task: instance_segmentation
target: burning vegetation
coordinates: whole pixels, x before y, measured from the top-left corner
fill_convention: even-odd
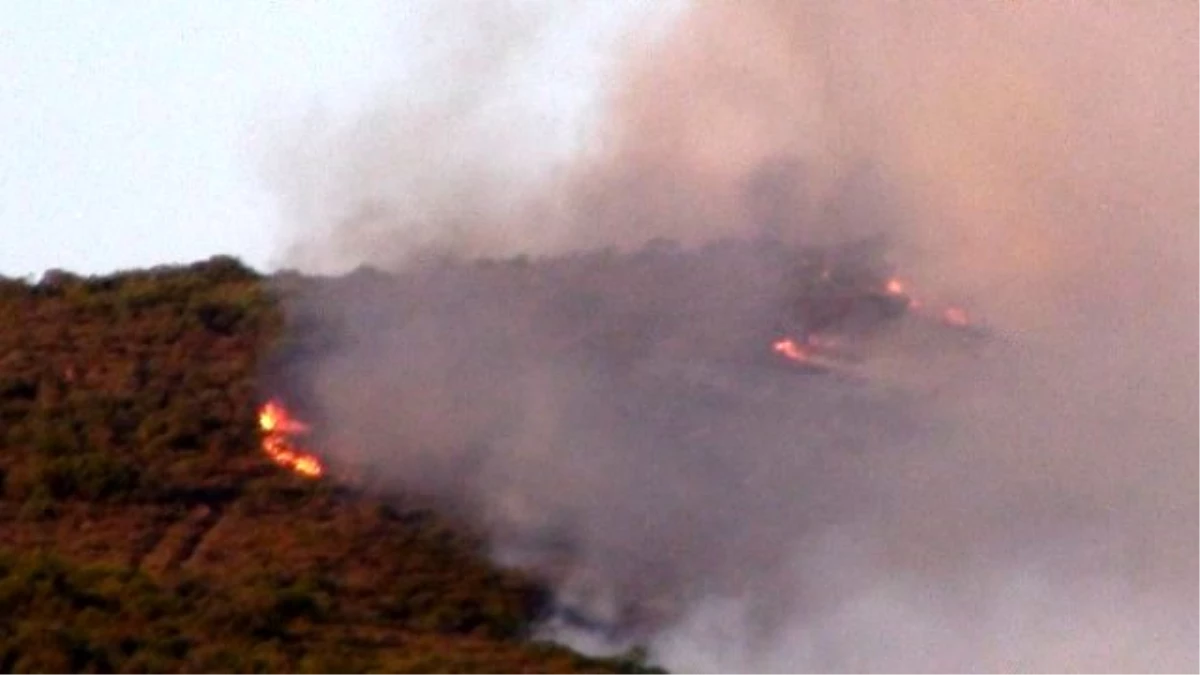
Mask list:
[[[323,464],[318,457],[296,446],[294,438],[309,431],[308,425],[294,418],[278,400],[270,400],[261,407],[258,415],[259,427],[262,434],[262,448],[265,454],[277,464],[307,478],[321,478],[325,472]]]
[[[810,353],[807,346],[797,343],[793,338],[783,338],[773,343],[772,348],[775,352],[793,361],[800,362],[804,362],[809,359]]]
[[[947,305],[930,315],[925,304],[913,295],[907,283],[896,277],[891,277],[885,282],[884,289],[887,294],[904,300],[909,311],[922,316],[933,316],[946,325],[960,327],[966,327],[972,325],[966,309],[956,305]]]
[[[884,247],[873,240],[819,248],[765,237],[724,240],[697,246],[659,242],[628,252],[598,250],[534,259],[438,259],[390,273],[367,268],[321,282],[296,276],[277,279],[295,324],[304,326],[281,357],[279,391],[311,402],[321,419],[337,420],[338,448],[354,448],[338,464],[368,477],[358,488],[431,497],[487,524],[497,554],[555,589],[553,621],[615,641],[647,639],[679,617],[698,587],[736,589],[746,571],[725,568],[720,555],[677,561],[672,546],[719,549],[742,528],[705,504],[726,499],[730,510],[766,508],[761,527],[786,538],[826,496],[796,497],[796,486],[808,484],[807,462],[842,462],[847,448],[875,447],[906,422],[892,400],[880,400],[869,385],[871,360],[891,349],[893,329],[907,323],[927,326],[951,348],[960,329],[914,301],[909,285],[895,278]],[[300,472],[299,457],[313,457],[293,443],[306,428],[276,401],[263,408],[265,449],[278,463]],[[753,560],[766,579],[780,559],[769,549]],[[601,503],[612,520],[596,519],[575,505]],[[665,493],[687,475],[687,491]],[[761,456],[747,462],[741,451],[750,446]],[[731,484],[757,487],[731,493]],[[683,523],[670,514],[696,514]],[[841,424],[850,409],[855,424]],[[665,498],[672,509],[655,508]]]
[[[285,385],[269,383],[283,398],[263,405],[260,365],[271,356],[280,316],[270,281],[229,257],[86,278],[60,271],[37,283],[0,277],[0,338],[0,511],[0,586],[26,591],[6,594],[0,642],[0,669],[9,672],[407,672],[644,672],[645,664],[598,660],[526,639],[539,616],[543,591],[525,575],[500,569],[486,559],[466,530],[437,512],[355,491],[329,491],[324,480],[289,479],[291,474],[335,476],[335,469],[302,449],[320,436],[303,436],[308,410],[293,402]],[[113,313],[108,308],[139,297],[138,311]],[[265,450],[290,469],[267,467],[260,456]]]
[[[874,273],[868,272],[847,278],[846,272],[826,266],[822,268],[818,277],[821,284],[832,286],[837,290],[811,289],[809,294],[797,299],[800,328],[797,332],[779,337],[771,342],[771,351],[789,362],[813,367],[828,366],[834,361],[846,361],[856,338],[878,329],[884,321],[907,315],[921,321],[931,321],[951,328],[966,328],[972,326],[967,310],[955,305],[947,305],[934,310],[915,296],[909,283],[896,276],[885,277],[881,282],[872,281]],[[884,309],[873,312],[863,310],[873,305]]]

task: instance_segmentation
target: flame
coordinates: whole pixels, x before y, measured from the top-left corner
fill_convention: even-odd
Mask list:
[[[783,338],[773,343],[772,347],[773,351],[793,361],[804,363],[808,361],[810,357],[810,353],[806,346],[801,344],[790,338]]]
[[[891,277],[885,282],[884,291],[889,295],[901,298],[905,300],[909,309],[916,310],[922,308],[922,303],[912,295],[909,289],[908,284],[897,277]]]
[[[308,425],[292,418],[284,406],[277,401],[272,400],[263,405],[258,414],[259,427],[263,434],[262,449],[274,462],[303,476],[311,478],[319,478],[324,474],[324,467],[318,457],[293,446],[291,436],[306,433],[309,429]]]
[[[835,358],[851,356],[843,346],[843,341],[836,336],[816,334],[807,334],[802,341],[787,337],[778,339],[772,343],[772,351],[793,362],[813,365],[823,367],[826,355],[831,353]],[[913,314],[929,320],[939,320],[945,325],[961,328],[971,326],[971,321],[967,310],[957,305],[926,306],[914,296],[908,284],[898,277],[889,277],[883,283],[882,288],[883,292],[905,303],[907,310]]]
[[[908,309],[914,312],[922,312],[926,317],[930,315],[921,311],[925,309],[922,302],[913,296],[906,283],[895,277],[887,279],[884,285],[885,292],[890,295],[905,298]],[[971,325],[970,317],[965,309],[958,306],[950,305],[943,308],[940,313],[941,322],[956,327],[965,327]]]

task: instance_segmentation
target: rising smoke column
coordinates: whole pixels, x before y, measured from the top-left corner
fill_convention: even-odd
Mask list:
[[[735,393],[719,411],[675,389],[676,375],[631,377],[610,364],[540,359],[567,318],[597,296],[566,294],[556,310],[514,314],[530,281],[416,273],[406,295],[361,293],[330,355],[291,366],[305,371],[336,434],[392,468],[397,485],[440,492],[489,514],[499,555],[535,534],[571,549],[578,568],[555,579],[560,593],[599,615],[650,585],[675,589],[682,603],[648,638],[669,667],[736,669],[1192,669],[1196,668],[1197,388],[1196,8],[1189,3],[884,5],[877,3],[700,3],[610,50],[604,99],[591,137],[564,160],[528,161],[540,126],[493,102],[530,68],[561,13],[526,10],[512,26],[466,10],[452,16],[507,58],[448,60],[465,85],[412,109],[387,103],[313,143],[335,170],[289,194],[320,195],[297,235],[342,258],[400,268],[426,245],[464,254],[566,251],[605,245],[633,247],[657,235],[697,244],[726,236],[775,236],[790,241],[836,241],[882,230],[895,245],[890,254],[921,289],[971,306],[995,331],[992,347],[964,355],[902,328],[875,344],[868,387],[851,391],[788,383],[784,397],[745,405],[765,385],[749,373],[722,374]],[[668,325],[655,339],[738,332],[748,316],[769,317],[787,291],[770,267],[758,259],[701,274],[692,287],[711,288],[684,313],[659,283],[632,278],[621,292],[568,277],[563,288],[643,296]],[[666,426],[631,418],[621,401],[653,394],[683,400],[665,419],[713,419],[706,463]],[[650,350],[640,368],[674,374],[669,350]],[[319,317],[330,301],[317,292],[299,299],[295,311]]]
[[[907,366],[941,432],[924,446],[874,458],[867,491],[887,507],[849,506],[845,523],[829,532],[828,550],[798,554],[796,578],[827,584],[825,610],[798,614],[783,638],[742,655],[755,666],[839,668],[1170,668],[1195,663],[1196,477],[1196,105],[1195,8],[1180,4],[1077,6],[999,3],[933,8],[860,3],[756,5],[754,12],[715,3],[699,5],[676,34],[671,67],[639,69],[625,114],[652,120],[633,131],[678,129],[682,140],[659,140],[669,157],[657,166],[720,166],[726,142],[737,147],[735,159],[792,150],[816,161],[866,153],[889,175],[899,213],[892,217],[905,265],[923,286],[967,298],[1013,346],[963,365],[928,357]],[[684,105],[703,114],[687,117],[651,102],[665,82],[700,88]],[[815,100],[812,125],[785,123],[802,115]],[[737,602],[713,611],[718,617],[736,616]],[[684,639],[679,659],[704,641]],[[727,135],[707,125],[731,118]],[[863,644],[867,635],[885,640],[877,650]]]

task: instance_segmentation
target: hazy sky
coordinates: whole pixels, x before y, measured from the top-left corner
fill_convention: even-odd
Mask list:
[[[351,2],[183,2],[0,0],[0,76],[5,84],[0,109],[0,274],[17,277],[55,267],[86,273],[193,260],[217,253],[232,253],[260,268],[270,264],[277,247],[277,206],[261,175],[265,151],[310,114],[347,116],[397,80],[406,63],[421,53],[423,3],[362,0]],[[597,2],[563,38],[597,30],[596,22],[620,13]]]
[[[0,74],[5,84],[0,113],[0,275],[22,275],[55,267],[91,272],[195,259],[223,251],[235,254],[258,266],[267,262],[271,244],[271,203],[256,176],[255,137],[266,132],[286,109],[296,113],[302,105],[338,105],[360,96],[383,78],[390,41],[377,3],[105,2],[9,1],[3,3],[0,31]]]

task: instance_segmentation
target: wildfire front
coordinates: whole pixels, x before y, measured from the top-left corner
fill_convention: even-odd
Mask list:
[[[307,478],[320,478],[325,472],[323,464],[318,457],[294,445],[293,437],[308,432],[308,426],[292,417],[281,403],[272,399],[261,407],[258,415],[259,427],[263,435],[262,442],[262,450],[277,464]]]

